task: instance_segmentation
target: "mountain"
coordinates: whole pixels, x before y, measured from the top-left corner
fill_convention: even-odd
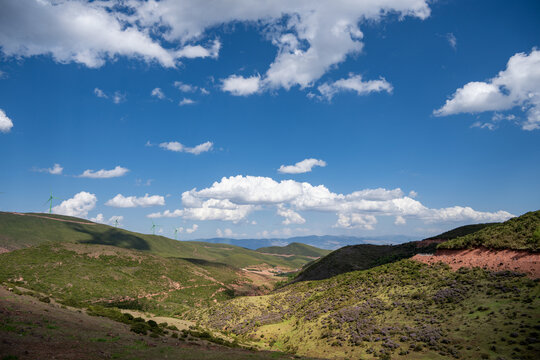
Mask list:
[[[343,247],[314,262],[307,264],[294,280],[295,281],[319,280],[329,278],[333,276],[347,272],[368,269],[383,264],[397,261],[405,258],[409,258],[419,253],[429,253],[434,252],[438,243],[445,241],[454,237],[476,231],[483,228],[491,226],[491,224],[472,225],[462,226],[444,233],[419,241],[415,241],[397,245],[380,245],[364,244],[348,246]]]
[[[318,258],[329,254],[331,251],[300,243],[293,242],[285,246],[275,246],[258,248],[256,251],[262,253],[268,254],[293,255],[305,256],[309,257]]]
[[[535,252],[540,251],[540,210],[533,211],[511,219],[505,222],[484,228],[474,233],[459,237],[439,245],[438,249],[460,249],[480,247],[485,247],[491,249],[501,249],[524,250]]]
[[[235,334],[242,339],[249,339],[264,349],[280,350],[313,357],[347,359],[497,359],[537,359],[540,352],[538,337],[538,310],[540,306],[540,283],[513,272],[493,273],[480,268],[453,271],[443,264],[430,266],[406,259],[365,270],[345,273],[325,280],[297,282],[266,296],[236,298],[205,309],[197,309],[187,314],[193,319],[213,329]]]
[[[291,243],[300,243],[309,245],[323,249],[334,250],[344,246],[367,243],[386,244],[397,244],[414,240],[418,238],[409,236],[399,235],[376,236],[368,237],[342,236],[328,235],[321,236],[312,235],[308,236],[302,236],[286,238],[252,239],[213,238],[207,239],[199,239],[198,241],[213,243],[221,243],[239,246],[254,250],[262,247],[281,246],[285,246]]]
[[[163,236],[142,234],[78,218],[51,214],[45,214],[29,213],[25,214],[0,212],[0,253],[23,248],[49,242],[69,242],[74,243],[108,245],[129,249],[143,251],[167,257],[189,258],[222,263],[237,267],[243,267],[265,264],[269,267],[282,267],[290,270],[299,268],[313,259],[303,256],[286,257],[269,255],[233,245],[216,244],[194,241],[177,241]]]

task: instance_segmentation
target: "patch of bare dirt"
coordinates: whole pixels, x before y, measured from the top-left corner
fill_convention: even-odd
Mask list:
[[[476,248],[474,249],[450,250],[438,250],[434,255],[424,254],[418,254],[411,258],[413,260],[428,264],[434,264],[440,262],[448,264],[453,270],[457,270],[462,267],[479,267],[495,271],[508,270],[522,273],[533,279],[540,278],[540,254],[531,253],[526,251],[508,250],[492,250],[485,248]]]

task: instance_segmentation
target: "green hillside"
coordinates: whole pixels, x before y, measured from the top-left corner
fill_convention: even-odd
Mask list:
[[[463,269],[455,273],[443,264],[432,267],[409,260],[402,260],[367,270],[346,273],[326,280],[294,283],[271,295],[238,298],[216,305],[209,309],[200,309],[191,314],[193,318],[212,328],[239,335],[258,344],[262,348],[289,351],[302,355],[341,359],[456,359],[537,359],[540,352],[538,337],[540,312],[540,283],[510,272],[491,273],[481,269]]]
[[[425,244],[415,241],[397,245],[381,245],[363,244],[347,246],[341,248],[314,262],[307,264],[293,281],[321,280],[344,273],[352,271],[365,270],[373,267],[411,257],[419,253],[430,253],[435,251],[437,245],[429,242]],[[425,239],[426,240],[448,240],[464,234],[468,234],[493,225],[494,224],[474,224],[459,227],[438,235]]]
[[[488,227],[499,224],[500,223],[483,223],[481,224],[474,224],[462,226],[456,228],[438,235],[424,239],[427,240],[448,240],[467,235]]]
[[[321,257],[330,254],[331,250],[322,249],[312,246],[305,244],[293,242],[285,246],[274,246],[258,248],[256,251],[262,253],[276,254],[287,255],[295,255],[313,257]]]
[[[481,247],[481,246],[493,249],[503,249],[526,250],[537,252],[540,248],[540,210],[527,213],[518,217],[513,218],[503,223],[493,225],[480,230],[474,233],[457,238],[439,245],[437,249],[459,249]]]
[[[69,243],[46,243],[33,247],[17,250],[0,255],[0,282],[13,286],[17,285],[52,297],[66,304],[77,306],[87,306],[91,304],[101,304],[148,311],[169,315],[182,312],[195,305],[206,305],[215,300],[219,301],[231,298],[235,295],[235,291],[247,287],[254,287],[241,271],[231,266],[192,259],[166,258],[142,252],[103,245],[93,245]]]
[[[299,268],[313,259],[306,256],[299,256],[287,257],[267,255],[255,251],[232,245],[215,244],[200,242],[178,241],[161,236],[141,234],[106,225],[94,223],[84,219],[50,214],[34,214],[18,215],[4,212],[0,212],[0,248],[11,250],[32,246],[46,242],[70,242],[88,244],[110,245],[130,249],[140,250],[167,257],[190,258],[222,263],[238,267],[246,267],[252,265],[266,264],[273,267],[278,266],[293,269]],[[59,221],[54,219],[69,220],[67,221]]]

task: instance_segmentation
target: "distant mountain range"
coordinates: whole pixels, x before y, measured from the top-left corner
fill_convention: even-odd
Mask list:
[[[214,238],[193,240],[210,243],[220,243],[234,245],[254,250],[262,247],[279,246],[285,246],[291,243],[301,243],[324,249],[334,250],[348,245],[367,244],[375,244],[382,245],[399,244],[420,239],[415,237],[400,235],[377,236],[367,237],[343,236],[324,235],[324,236],[309,235],[311,236],[303,236],[287,238],[251,239]]]

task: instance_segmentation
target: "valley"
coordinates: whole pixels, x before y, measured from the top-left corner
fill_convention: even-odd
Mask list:
[[[228,244],[177,241],[159,236],[138,234],[81,219],[42,214],[0,213],[0,246],[5,250],[0,256],[0,315],[2,319],[0,357],[26,359],[38,352],[61,358],[205,358],[285,358],[292,356],[335,359],[500,359],[535,359],[540,353],[540,294],[538,254],[540,211],[535,211],[499,224],[483,224],[461,227],[428,239],[395,245],[358,244],[330,251],[299,243],[251,250]]]

